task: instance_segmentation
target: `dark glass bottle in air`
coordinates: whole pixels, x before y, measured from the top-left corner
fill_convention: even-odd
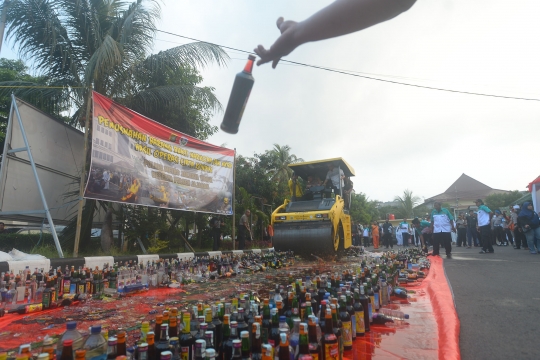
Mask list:
[[[254,83],[254,79],[252,73],[255,59],[255,55],[249,55],[244,70],[236,75],[223,120],[221,124],[221,129],[227,133],[236,134],[238,131],[242,116],[248,101],[250,93]]]

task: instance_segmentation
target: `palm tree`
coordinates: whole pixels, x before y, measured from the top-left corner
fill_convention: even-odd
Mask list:
[[[403,218],[409,218],[413,216],[413,210],[416,205],[420,202],[420,198],[418,196],[414,196],[412,191],[406,189],[403,193],[403,197],[397,196],[393,200],[399,203],[401,214]]]
[[[273,158],[273,168],[268,171],[271,177],[271,180],[280,183],[287,183],[287,182],[291,175],[292,171],[288,166],[292,164],[305,161],[301,158],[299,158],[295,155],[290,153],[291,148],[287,145],[281,146],[277,144],[273,144],[274,148],[270,152]]]
[[[18,49],[21,57],[32,62],[34,68],[48,79],[48,86],[60,86],[58,98],[65,102],[65,107],[72,109],[71,124],[82,128],[86,115],[87,103],[92,89],[147,115],[151,114],[161,107],[169,109],[173,104],[179,108],[194,101],[198,102],[205,111],[219,109],[220,105],[210,88],[199,88],[196,81],[179,81],[191,77],[195,68],[203,67],[212,62],[222,65],[229,58],[219,46],[199,42],[180,46],[150,55],[156,31],[156,24],[160,16],[159,0],[19,0],[3,0],[2,5],[7,4],[6,35]],[[87,200],[85,206],[92,209],[83,213],[91,221],[83,221],[82,240],[89,239],[95,203]],[[2,89],[20,96],[28,96],[40,90],[33,88]]]

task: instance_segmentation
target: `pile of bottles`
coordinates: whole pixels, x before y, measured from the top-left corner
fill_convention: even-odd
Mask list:
[[[373,326],[395,323],[405,324],[408,315],[400,311],[388,308],[393,296],[409,296],[406,289],[399,286],[400,274],[405,270],[409,270],[409,263],[424,269],[430,265],[412,249],[404,252],[386,253],[377,258],[364,256],[359,263],[347,265],[342,271],[299,278],[295,279],[291,272],[285,284],[277,284],[268,292],[268,296],[260,302],[256,293],[241,294],[227,301],[223,299],[211,304],[200,303],[180,309],[172,306],[155,317],[155,321],[141,323],[128,339],[126,332],[121,329],[113,333],[102,332],[101,326],[93,326],[86,337],[78,332],[76,323],[69,322],[65,333],[59,340],[55,349],[46,341],[41,348],[33,350],[41,360],[101,359],[152,360],[256,359],[273,360],[317,359],[332,360],[339,359],[354,348],[355,341],[365,336]],[[29,346],[23,345],[16,358],[22,359],[29,356]]]
[[[268,252],[262,253],[231,254],[211,257],[205,256],[183,260],[175,259],[164,259],[138,264],[132,261],[110,265],[105,263],[101,269],[97,266],[93,269],[83,266],[78,268],[66,266],[63,272],[60,267],[55,270],[51,267],[48,272],[35,268],[33,273],[28,266],[17,274],[11,272],[1,273],[0,280],[1,309],[22,314],[52,308],[71,303],[70,300],[83,300],[104,295],[121,294],[119,295],[131,294],[162,286],[179,287],[192,282],[234,276],[240,273],[264,271],[268,268],[278,269],[294,263],[294,255],[290,252]]]

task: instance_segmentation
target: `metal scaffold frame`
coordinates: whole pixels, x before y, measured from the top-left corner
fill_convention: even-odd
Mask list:
[[[0,211],[0,215],[8,216],[6,215],[33,214],[45,214],[48,221],[58,254],[60,258],[64,257],[53,221],[37,171],[36,165],[33,158],[30,145],[24,128],[15,97],[12,93],[11,98],[11,105],[3,152],[3,157],[0,169],[0,182],[4,180],[4,171],[6,171],[8,155],[14,153],[26,151],[28,155],[29,161],[34,175],[41,200],[44,209],[36,209],[20,211]],[[25,147],[8,150],[9,141],[12,137],[13,119],[13,113],[16,116],[21,132]]]

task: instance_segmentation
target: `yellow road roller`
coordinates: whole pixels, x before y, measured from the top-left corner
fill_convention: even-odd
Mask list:
[[[273,245],[276,250],[283,251],[291,250],[298,254],[325,254],[330,255],[348,248],[352,245],[351,219],[343,197],[343,178],[355,176],[354,169],[342,158],[329,159],[290,164],[289,168],[294,172],[290,183],[291,199],[287,200],[272,213],[271,222],[274,229]],[[301,182],[305,184],[305,189],[300,186]]]

